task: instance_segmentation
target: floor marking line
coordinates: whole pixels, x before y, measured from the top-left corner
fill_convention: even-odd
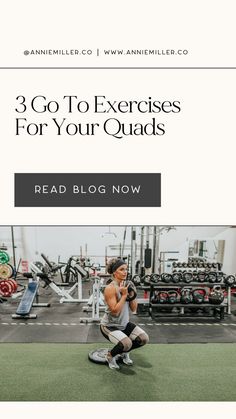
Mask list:
[[[27,325],[31,326],[35,325],[40,326],[81,326],[79,325],[85,326],[89,326],[94,325],[99,326],[99,324],[97,323],[64,323],[66,322],[61,323],[53,322],[54,323],[44,322],[46,323],[40,322],[29,322],[25,321],[27,322],[1,322],[0,325],[5,325],[3,326],[12,325],[14,326],[19,325]],[[236,323],[137,323],[137,325],[142,326],[222,326],[227,327],[231,326],[236,327]]]

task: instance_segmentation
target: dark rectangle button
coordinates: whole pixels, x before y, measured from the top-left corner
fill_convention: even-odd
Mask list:
[[[15,207],[161,207],[161,173],[56,173],[15,173]]]

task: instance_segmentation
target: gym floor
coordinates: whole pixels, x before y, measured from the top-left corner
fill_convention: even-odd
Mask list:
[[[106,339],[102,336],[98,323],[81,323],[80,318],[91,317],[91,313],[84,312],[83,307],[87,304],[79,303],[68,303],[60,304],[59,299],[61,298],[50,288],[43,288],[39,287],[39,302],[46,303],[50,303],[50,307],[33,307],[31,313],[37,314],[37,319],[20,319],[14,320],[10,317],[14,314],[19,303],[19,299],[9,299],[6,303],[0,304],[0,342],[5,342],[26,343],[30,342],[39,343],[45,342],[56,343],[92,343],[96,342],[106,344]],[[224,320],[220,321],[212,317],[203,317],[200,311],[194,318],[185,316],[158,317],[154,319],[147,315],[141,316],[135,315],[131,315],[131,321],[141,326],[149,335],[150,343],[236,343],[236,316],[232,314],[230,316],[226,314]],[[83,298],[88,298],[92,288],[92,282],[83,282]],[[232,296],[232,313],[235,313],[236,307],[236,298]],[[143,297],[143,291],[139,291],[139,297]]]
[[[99,325],[94,323],[80,323],[80,317],[90,317],[91,313],[83,312],[83,303],[59,304],[59,297],[49,288],[39,288],[39,302],[48,302],[52,305],[47,308],[34,307],[31,312],[37,314],[37,319],[12,320],[11,315],[15,313],[19,301],[10,299],[0,306],[0,354],[2,361],[0,365],[0,374],[3,384],[0,394],[0,401],[207,401],[236,401],[236,376],[235,372],[236,358],[235,344],[236,340],[236,318],[233,314],[220,321],[212,317],[203,317],[199,314],[194,317],[160,317],[153,319],[148,316],[131,315],[131,320],[143,327],[150,337],[150,344],[132,353],[135,366],[129,367],[122,365],[120,371],[112,371],[105,365],[98,365],[88,361],[88,352],[93,348],[110,346],[100,333]],[[91,284],[86,282],[83,286],[84,299],[88,296]],[[236,299],[232,296],[232,312],[235,313]],[[141,291],[139,297],[143,297]]]

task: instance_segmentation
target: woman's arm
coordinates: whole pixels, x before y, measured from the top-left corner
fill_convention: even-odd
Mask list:
[[[107,286],[105,289],[104,293],[104,297],[107,304],[110,310],[113,315],[118,315],[121,311],[126,301],[126,296],[127,298],[128,292],[127,287],[121,287],[119,290],[122,295],[120,300],[118,301],[117,302],[116,290],[114,286]]]
[[[130,301],[129,306],[132,312],[136,312],[137,310],[138,302],[137,304],[137,299],[132,300],[134,301]]]

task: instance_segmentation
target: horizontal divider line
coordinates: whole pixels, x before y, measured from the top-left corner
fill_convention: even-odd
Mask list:
[[[17,70],[24,69],[22,70],[28,69],[32,70],[34,69],[38,70],[39,69],[43,69],[50,70],[48,69],[59,70],[69,69],[82,70],[106,70],[104,69],[111,70],[144,70],[148,69],[159,70],[179,70],[177,69],[184,70],[235,70],[236,68],[236,67],[144,67],[146,66],[140,67],[105,67],[107,66],[101,67],[65,67],[67,66],[59,67],[51,67],[46,66],[34,67],[26,66],[12,67],[8,66],[10,67],[0,67],[0,70],[11,70],[15,69]]]

